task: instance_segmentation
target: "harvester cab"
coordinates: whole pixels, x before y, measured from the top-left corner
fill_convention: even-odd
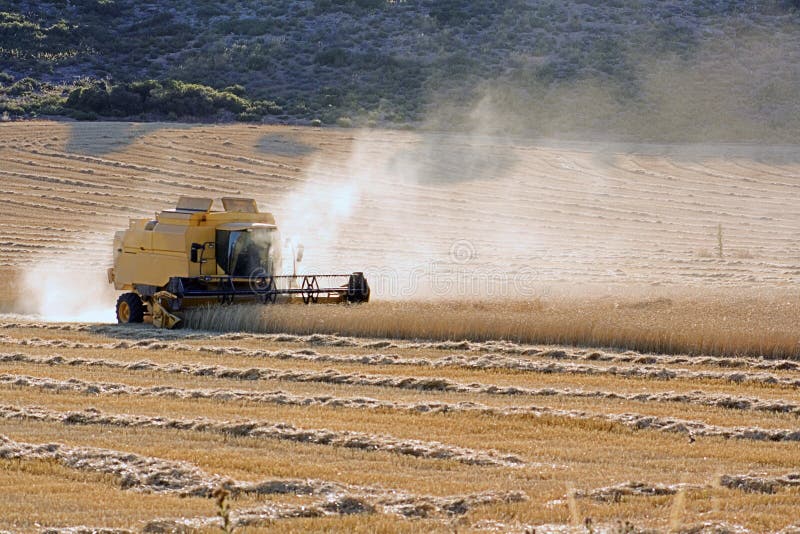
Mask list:
[[[150,319],[156,327],[172,328],[182,325],[182,311],[198,306],[239,302],[283,303],[300,302],[307,304],[321,302],[351,303],[368,302],[370,290],[363,273],[296,275],[296,263],[302,260],[303,246],[293,249],[293,274],[281,274],[281,238],[272,213],[260,213],[254,199],[236,198],[222,198],[222,211],[212,210],[213,199],[188,197],[181,197],[175,209],[157,213],[155,219],[132,219],[127,230],[116,232],[114,239],[114,266],[108,270],[108,278],[117,290],[123,291],[117,302],[117,318],[120,323],[140,323]]]

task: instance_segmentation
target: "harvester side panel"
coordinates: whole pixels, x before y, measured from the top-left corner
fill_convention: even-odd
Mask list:
[[[184,255],[180,253],[159,253],[128,250],[123,249],[123,253],[119,257],[115,266],[115,285],[117,289],[123,289],[134,284],[141,284],[162,287],[166,285],[173,276],[188,276],[188,269],[186,260]]]
[[[158,231],[152,231],[148,232],[152,235],[152,248],[154,252],[168,252],[185,253],[187,237],[187,227],[183,226],[168,224],[158,224]]]

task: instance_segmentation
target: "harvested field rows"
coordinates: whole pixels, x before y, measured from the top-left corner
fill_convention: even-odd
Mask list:
[[[544,532],[589,516],[600,527],[627,519],[639,527],[666,528],[674,519],[673,500],[682,499],[679,521],[686,528],[706,521],[740,526],[756,531],[777,531],[789,525],[800,500],[798,489],[800,395],[793,383],[800,373],[791,363],[745,358],[732,362],[709,357],[695,371],[686,366],[688,357],[502,344],[451,344],[326,336],[220,334],[81,324],[52,324],[5,320],[0,337],[0,434],[5,435],[0,451],[5,483],[42,470],[36,462],[57,461],[47,472],[67,483],[130,496],[130,508],[146,495],[182,495],[194,504],[177,514],[168,502],[145,518],[119,503],[121,520],[93,523],[90,509],[78,520],[74,514],[11,516],[9,528],[33,528],[28,518],[53,527],[88,525],[136,530],[182,524],[202,529],[214,525],[214,500],[208,496],[220,485],[230,490],[235,522],[250,529],[373,529],[391,525],[390,530],[482,529],[491,523],[500,531],[545,524]],[[571,359],[586,361],[600,369],[642,369],[641,362],[657,361],[665,372],[603,375],[548,371],[547,366]],[[521,365],[461,365],[473,359],[509,358]],[[621,387],[587,389],[586,380],[612,380]],[[532,386],[556,375],[560,386]],[[772,376],[769,380],[742,381],[740,376]]]

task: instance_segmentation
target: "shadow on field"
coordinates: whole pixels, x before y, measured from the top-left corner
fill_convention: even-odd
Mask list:
[[[102,122],[82,122],[69,124],[70,131],[65,150],[70,153],[94,156],[100,156],[119,151],[134,143],[138,139],[160,130],[180,130],[192,128],[198,125],[179,123],[162,123]]]
[[[607,142],[597,141],[584,141],[539,140],[527,146],[533,146],[558,149],[572,150],[591,153],[595,162],[612,166],[620,155],[631,155],[668,158],[678,163],[701,163],[711,160],[749,160],[768,165],[791,165],[800,163],[800,147],[793,145],[764,145],[740,143],[688,143],[684,144]],[[528,145],[523,140],[519,144]]]
[[[142,323],[144,324],[128,324],[124,325],[112,324],[102,324],[92,325],[87,328],[88,332],[119,340],[136,341],[157,339],[158,340],[178,340],[190,338],[196,340],[201,340],[214,338],[224,333],[185,329],[168,330],[156,328],[150,324]]]
[[[280,134],[266,134],[258,140],[254,147],[260,152],[271,155],[291,157],[298,157],[307,155],[315,152],[317,148],[301,142],[286,135]]]
[[[513,147],[507,140],[489,136],[425,133],[420,136],[420,142],[398,152],[389,160],[388,165],[392,172],[402,176],[416,176],[419,183],[427,185],[444,185],[475,181],[490,180],[504,176],[514,165],[518,159]]]

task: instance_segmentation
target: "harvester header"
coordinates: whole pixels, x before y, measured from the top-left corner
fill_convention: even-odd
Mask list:
[[[223,211],[213,211],[213,199],[181,196],[175,209],[162,211],[152,219],[132,219],[127,230],[117,232],[114,237],[114,265],[108,272],[109,281],[118,290],[125,291],[117,301],[117,318],[120,323],[136,323],[151,319],[155,326],[170,328],[180,326],[184,309],[202,305],[240,302],[284,303],[295,302],[367,302],[371,291],[362,273],[297,275],[281,273],[281,239],[273,214],[259,211],[256,200],[245,198],[222,198]],[[293,265],[302,260],[302,246],[294,252]]]

